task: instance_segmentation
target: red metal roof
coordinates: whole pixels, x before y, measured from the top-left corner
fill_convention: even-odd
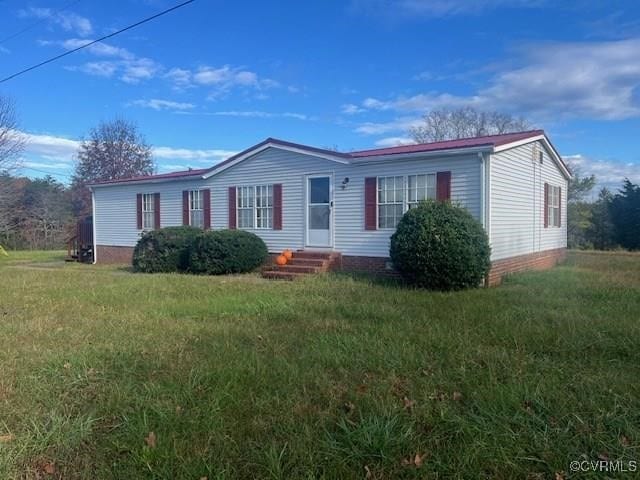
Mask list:
[[[88,185],[98,185],[122,183],[142,181],[169,179],[176,179],[184,177],[200,176],[210,170],[210,168],[205,169],[191,169],[182,171],[178,171],[161,174],[138,176],[119,179],[94,182]]]
[[[375,156],[401,154],[427,152],[464,148],[469,148],[485,146],[498,146],[515,142],[544,134],[544,130],[531,130],[531,131],[494,135],[469,138],[427,143],[403,145],[394,147],[382,148],[351,152],[350,156],[354,158],[358,158]]]
[[[116,180],[96,182],[91,185],[115,184],[140,181],[165,180],[181,179],[185,177],[200,176],[217,169],[247,154],[254,150],[269,144],[278,145],[329,155],[345,159],[361,159],[369,157],[439,151],[479,147],[496,147],[543,135],[545,131],[537,129],[528,131],[460,139],[418,144],[403,145],[399,146],[365,150],[346,153],[304,145],[273,138],[269,138],[207,169],[194,169],[147,176],[140,176]],[[566,167],[561,158],[562,164]]]

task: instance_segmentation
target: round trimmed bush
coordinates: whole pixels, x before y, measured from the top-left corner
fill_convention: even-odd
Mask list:
[[[408,283],[433,290],[456,290],[479,286],[490,268],[490,249],[487,235],[481,224],[466,210],[453,205],[449,202],[428,201],[420,204],[406,213],[399,222],[396,232],[391,237],[390,256],[394,266]]]
[[[174,272],[180,272],[186,270],[188,266],[189,248],[196,237],[201,234],[201,230],[197,228],[186,226],[166,227],[159,230],[149,231],[142,236],[134,248],[133,257],[133,265],[134,271],[147,273]]]
[[[206,232],[196,238],[191,246],[188,263],[190,272],[213,275],[250,272],[263,264],[268,255],[268,250],[263,240],[255,234],[241,230],[217,230]]]

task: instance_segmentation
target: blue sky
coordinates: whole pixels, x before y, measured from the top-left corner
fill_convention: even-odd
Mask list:
[[[99,121],[121,116],[135,120],[153,148],[159,171],[208,166],[269,136],[345,151],[407,142],[407,131],[430,108],[469,105],[521,115],[546,131],[561,153],[611,186],[626,176],[640,182],[640,4],[633,2],[514,0],[369,0],[306,2],[230,2],[199,0],[192,4],[145,25],[0,85],[0,93],[12,97],[20,114],[21,128],[29,142],[24,158],[24,173],[33,176],[54,172],[60,180],[68,180],[78,142]],[[37,22],[33,28],[0,44],[0,75],[5,76],[181,2],[177,0],[120,0],[116,2],[53,0],[28,1],[5,0],[0,3],[0,40]]]

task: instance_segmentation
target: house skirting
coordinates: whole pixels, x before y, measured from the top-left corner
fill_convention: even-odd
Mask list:
[[[499,285],[505,275],[530,270],[540,270],[552,268],[566,258],[566,248],[560,248],[497,260],[492,263],[486,284],[490,286]],[[336,270],[347,272],[372,274],[376,276],[393,277],[398,277],[398,273],[392,267],[390,259],[386,257],[352,256],[342,255],[340,263],[336,266]],[[132,264],[133,247],[97,245],[97,264]],[[270,253],[265,265],[271,265],[278,253]]]
[[[541,270],[551,268],[565,259],[566,255],[566,248],[555,249],[507,258],[493,261],[486,282],[486,286],[494,286],[499,285],[505,275],[530,270]],[[391,268],[390,258],[378,257],[348,256],[342,255],[342,271],[364,273],[387,277],[398,277],[398,273]]]
[[[132,262],[134,247],[116,246],[96,245],[96,258],[98,264],[131,264]]]
[[[566,248],[555,249],[538,252],[497,260],[492,263],[490,271],[487,277],[487,282],[488,286],[492,286],[499,285],[505,275],[530,270],[542,270],[551,268],[555,266],[566,258]]]

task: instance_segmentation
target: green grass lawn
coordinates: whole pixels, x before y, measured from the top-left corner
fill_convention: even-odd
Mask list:
[[[514,276],[499,288],[444,294],[413,290],[342,276],[323,276],[290,283],[263,280],[255,275],[208,277],[133,274],[124,268],[63,264],[61,252],[15,254],[0,263],[0,478],[161,478],[165,479],[272,478],[449,478],[474,479],[555,478],[605,478],[602,473],[571,475],[569,461],[585,459],[640,460],[640,255],[572,253],[566,265],[553,270]]]

